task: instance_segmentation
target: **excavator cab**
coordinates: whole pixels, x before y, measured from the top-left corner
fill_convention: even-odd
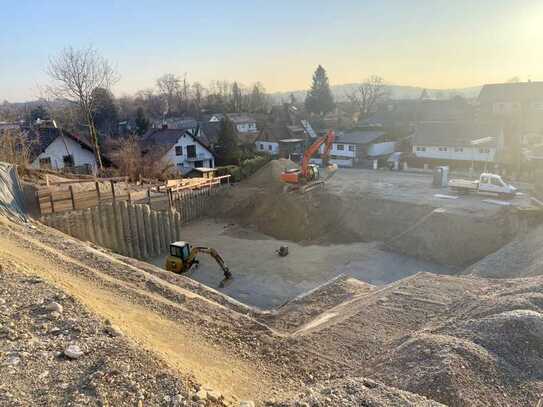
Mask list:
[[[180,274],[186,272],[190,267],[189,260],[191,253],[191,248],[189,242],[181,241],[170,243],[170,253],[166,260],[165,268],[169,271]]]
[[[182,241],[178,241],[170,244],[170,252],[168,257],[166,258],[165,269],[178,274],[184,273],[188,271],[194,266],[198,266],[199,261],[196,257],[200,254],[205,254],[210,256],[215,260],[222,270],[224,274],[224,278],[218,287],[224,287],[227,280],[232,279],[232,274],[221,256],[215,249],[207,247],[192,247],[188,242]]]
[[[176,242],[175,242],[170,245],[170,255],[172,256],[181,258],[183,260],[187,259],[189,257],[191,249],[190,248],[190,244],[186,242],[180,241]]]

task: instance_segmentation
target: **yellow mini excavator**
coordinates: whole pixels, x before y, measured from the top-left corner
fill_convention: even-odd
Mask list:
[[[204,247],[192,247],[188,242],[180,241],[170,243],[170,254],[166,260],[165,269],[172,272],[179,274],[187,272],[194,266],[199,266],[199,261],[196,256],[201,253],[210,255],[220,266],[224,274],[224,278],[221,282],[220,286],[223,287],[226,281],[231,279],[232,275],[223,259],[215,249]]]

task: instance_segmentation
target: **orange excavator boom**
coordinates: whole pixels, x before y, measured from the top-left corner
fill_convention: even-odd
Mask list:
[[[333,142],[335,141],[335,134],[333,130],[329,130],[326,136],[319,137],[304,153],[300,169],[290,170],[284,171],[281,175],[281,180],[288,184],[300,185],[315,180],[315,171],[310,164],[310,160],[319,150],[324,143],[324,150],[321,156],[325,167],[328,161]]]
[[[329,130],[326,136],[319,137],[304,153],[301,167],[301,171],[303,176],[308,176],[308,168],[310,160],[319,150],[322,145],[325,145],[323,154],[321,154],[324,166],[328,160],[331,148],[333,143],[335,139],[335,133],[333,130]]]

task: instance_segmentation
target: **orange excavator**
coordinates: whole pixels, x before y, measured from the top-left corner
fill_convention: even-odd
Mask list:
[[[335,139],[335,134],[333,130],[329,130],[326,136],[319,137],[304,153],[300,169],[285,170],[281,175],[281,181],[287,184],[287,190],[293,190],[300,189],[303,193],[319,185],[323,184],[325,180],[331,177],[337,169],[337,164],[328,165],[328,162],[333,143]],[[310,160],[319,150],[323,144],[325,149],[321,155],[323,166],[325,167],[327,174],[326,178],[322,179],[320,175],[319,166],[314,164],[310,164]]]

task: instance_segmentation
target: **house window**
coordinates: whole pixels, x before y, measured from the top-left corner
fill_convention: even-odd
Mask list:
[[[196,146],[194,145],[189,145],[186,147],[187,151],[187,156],[190,158],[195,158],[196,156]]]
[[[416,151],[422,151],[422,152],[426,151],[426,147],[416,147]]]
[[[272,151],[272,145],[268,145],[268,150],[271,151]]]
[[[350,145],[349,144],[348,149],[350,152],[354,152],[355,151],[355,147],[354,145]]]
[[[175,155],[178,156],[182,156],[183,154],[183,150],[182,146],[175,146]]]
[[[479,151],[479,153],[483,154],[485,153],[489,153],[490,151],[490,149],[486,148],[480,148]]]
[[[339,151],[343,151],[344,149],[344,145],[342,144],[337,144],[336,149]]]
[[[265,149],[263,144],[261,142],[260,146],[260,150],[263,151]]]
[[[444,152],[448,151],[448,148],[446,147],[439,147],[438,150]]]
[[[68,155],[63,156],[63,161],[64,167],[73,167],[74,165],[74,160],[73,155],[70,154]]]
[[[52,168],[51,163],[51,158],[49,157],[39,158],[39,164],[40,168]]]
[[[459,147],[457,147],[453,150],[456,152],[463,152],[463,148]]]
[[[195,167],[203,167],[203,161],[196,161],[195,163]]]

